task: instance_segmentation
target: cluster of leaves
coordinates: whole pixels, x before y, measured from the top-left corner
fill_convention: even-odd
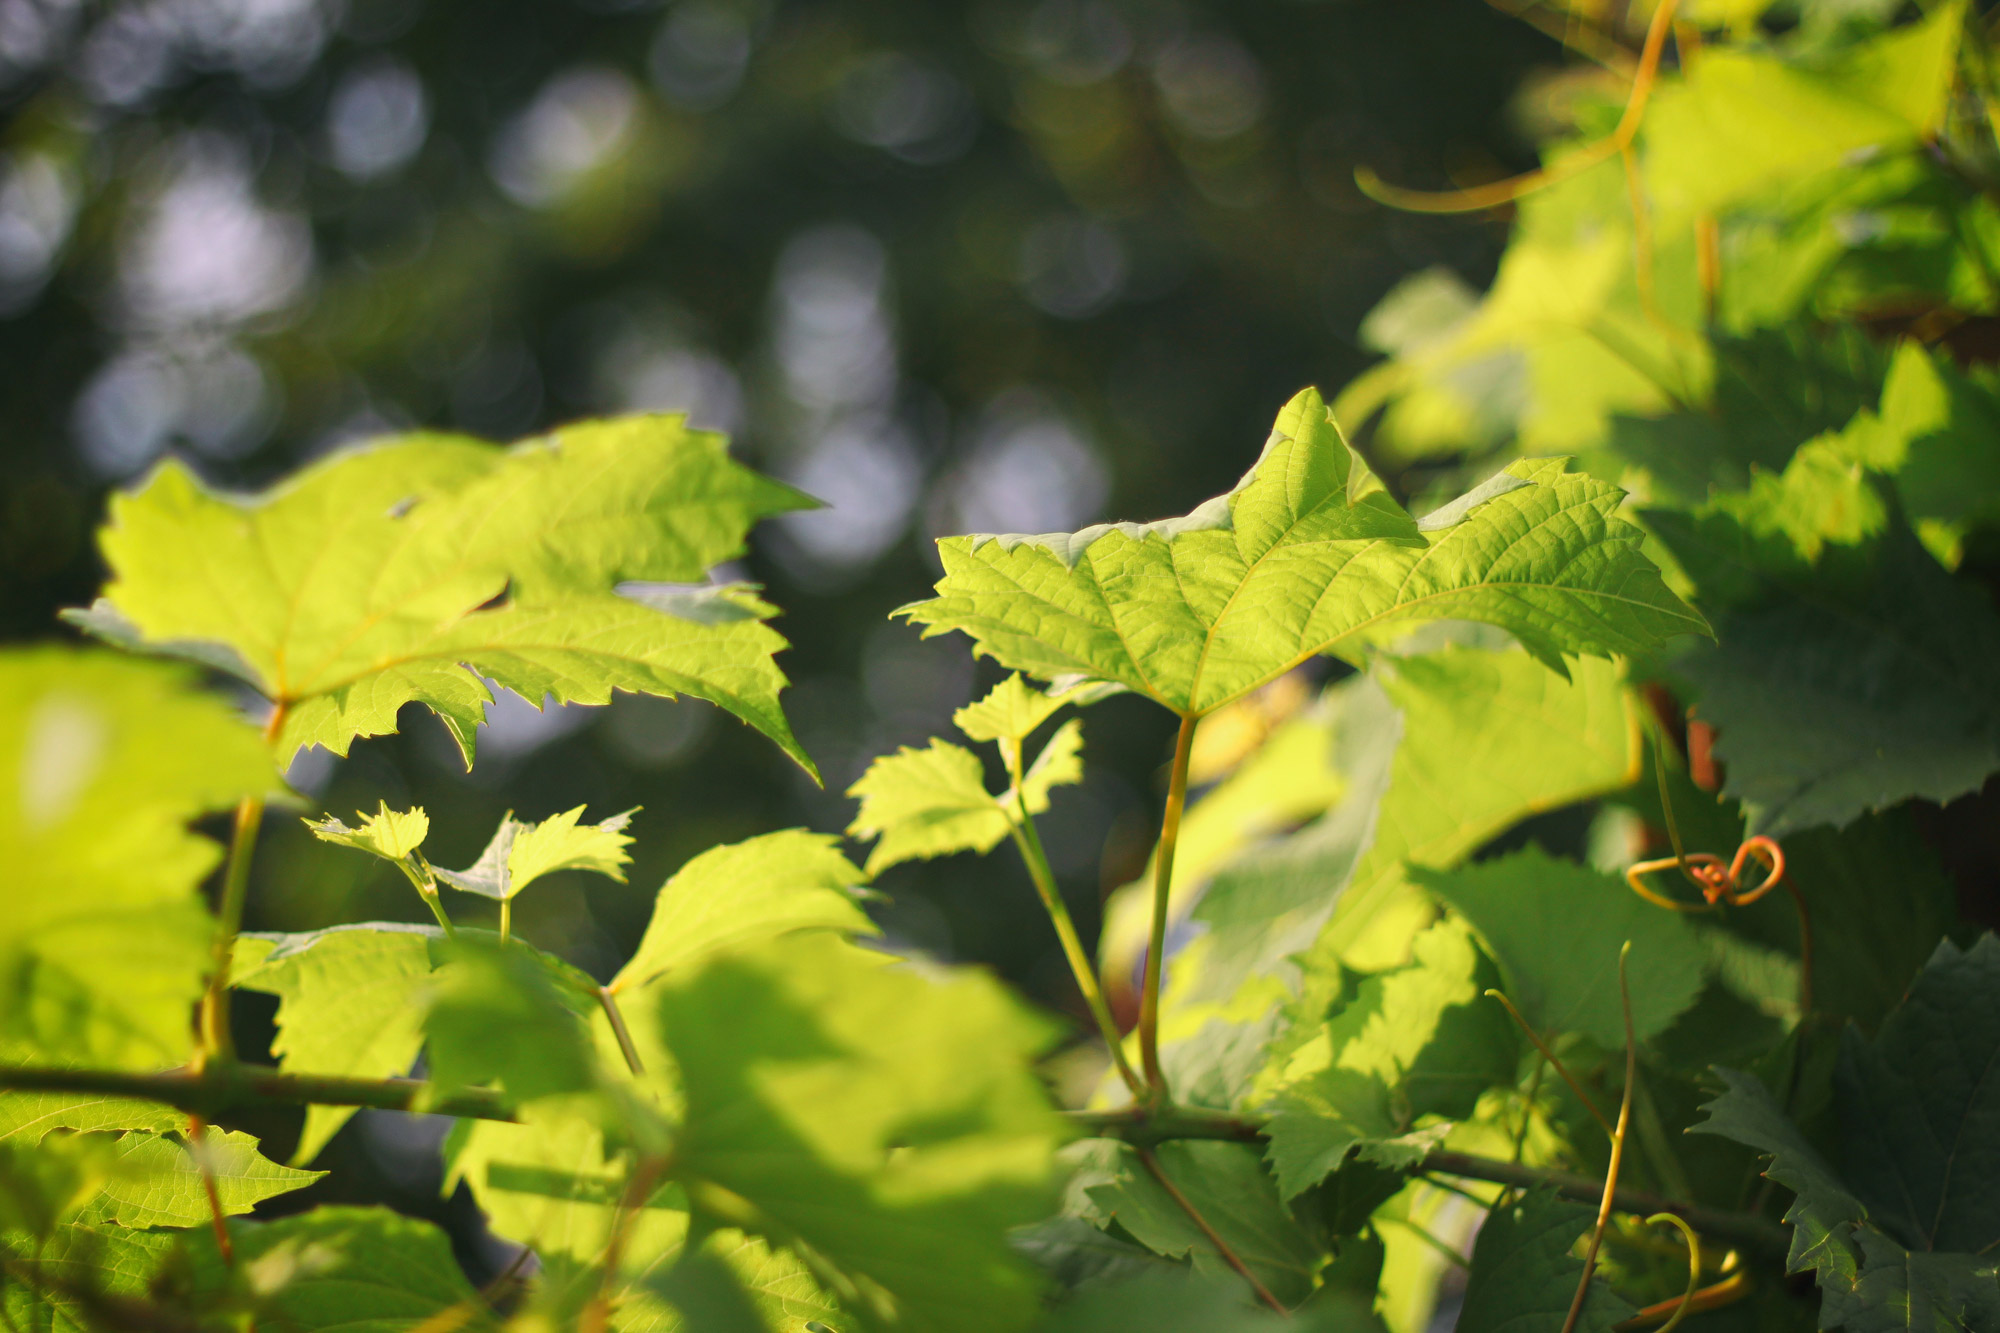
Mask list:
[[[1983,126],[1984,36],[1956,3],[1899,27],[1861,15],[1759,26],[1760,5],[1693,6],[1643,128],[1614,151],[1555,144],[1493,293],[1347,392],[1356,419],[1385,402],[1376,449],[1454,456],[1492,475],[1421,515],[1394,499],[1310,389],[1289,402],[1243,481],[1179,519],[944,539],[937,595],[898,612],[929,634],[960,632],[1011,674],[953,719],[968,746],[944,738],[880,758],[852,788],[865,868],[828,835],[789,829],[706,850],[665,882],[635,953],[605,982],[510,932],[511,901],[557,870],[625,878],[629,814],[503,822],[467,870],[433,866],[422,809],[307,820],[321,841],[397,865],[437,924],[361,922],[293,936],[238,932],[253,840],[296,752],[390,732],[407,703],[436,712],[469,758],[491,681],[539,698],[601,704],[616,690],[713,700],[807,765],[779,710],[778,638],[754,589],[701,583],[758,518],[806,503],[669,417],[585,424],[511,448],[425,435],[336,454],[265,496],[223,497],[172,463],[115,505],[102,537],[111,583],[72,623],[141,657],[55,646],[0,658],[0,829],[20,887],[0,910],[0,1317],[17,1329],[331,1327],[991,1331],[1423,1329],[1449,1293],[1463,1329],[1766,1328],[1990,1328],[1999,1319],[2000,943],[1966,933],[1913,809],[1976,789],[2000,768],[1995,611],[1983,582],[2000,384],[1915,337],[1880,353],[1882,308],[1924,298],[1920,333],[1978,319],[1986,203],[1966,136]],[[897,956],[873,934],[865,885],[900,861],[995,850],[1007,841],[1044,901],[1099,1031],[1057,1066],[1064,1030],[978,971]],[[1179,719],[1153,873],[1115,905],[1095,962],[1071,923],[1034,822],[1085,771],[1083,708],[1129,693]],[[434,1228],[378,1209],[286,1209],[330,1139],[359,1106],[454,1114],[447,1171],[524,1256],[509,1281],[475,1292]],[[1788,896],[1736,894],[1662,911],[1616,873],[1663,844],[1724,856],[1751,837],[1780,838]],[[217,1011],[237,987],[277,996],[276,1069],[239,1060]],[[1950,212],[1944,238],[1882,248],[1849,221],[1859,178],[1873,209]],[[274,1101],[308,1108],[287,1165],[231,1118]],[[1852,242],[1772,296],[1817,219]],[[198,890],[225,858],[189,821],[235,807],[234,835],[212,911]],[[497,932],[454,923],[457,893],[499,900]],[[202,669],[259,698],[262,728],[204,686]],[[1758,148],[1711,169],[1694,149],[1741,133]],[[1649,399],[1598,353],[1656,369]],[[1420,293],[1403,292],[1382,318],[1409,334]],[[1573,444],[1584,463],[1511,454]],[[1645,1226],[1679,1216],[1685,1245]]]

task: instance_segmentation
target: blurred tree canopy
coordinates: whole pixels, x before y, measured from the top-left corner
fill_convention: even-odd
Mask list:
[[[100,573],[88,536],[106,494],[172,450],[221,483],[262,484],[336,443],[416,426],[508,439],[598,411],[680,410],[731,435],[744,458],[826,500],[829,508],[764,527],[748,574],[784,608],[790,713],[829,781],[822,792],[705,705],[625,699],[607,710],[498,709],[470,776],[430,724],[292,775],[325,808],[429,800],[465,847],[506,808],[536,819],[585,796],[602,812],[639,804],[636,891],[579,883],[543,898],[522,929],[604,971],[628,949],[652,884],[701,847],[790,823],[840,829],[853,809],[841,793],[871,755],[931,734],[973,693],[976,671],[960,644],[926,644],[882,614],[928,589],[937,532],[1072,528],[1102,515],[1173,513],[1227,485],[1254,457],[1273,407],[1304,382],[1338,388],[1373,357],[1356,332],[1367,310],[1406,272],[1442,263],[1483,284],[1505,232],[1382,211],[1354,189],[1356,164],[1432,178],[1525,164],[1507,100],[1535,62],[1560,63],[1559,44],[1473,0],[1282,0],[1206,5],[1160,0],[676,0],[117,0],[0,0],[0,310],[6,462],[0,470],[0,625],[12,638],[48,634],[56,608],[86,600]],[[1092,737],[1094,779],[1050,825],[1052,852],[1089,930],[1100,891],[1130,877],[1148,836],[1164,736],[1143,710],[1111,707]],[[1062,1004],[1056,942],[1006,872],[955,863],[898,870],[884,920],[919,946],[987,960]],[[306,876],[296,827],[267,842],[251,924],[289,930],[413,909],[386,874],[320,857]]]

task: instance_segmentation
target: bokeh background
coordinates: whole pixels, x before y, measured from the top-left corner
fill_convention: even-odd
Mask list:
[[[956,638],[925,641],[886,613],[929,591],[939,533],[1067,530],[1098,519],[1167,516],[1227,487],[1255,457],[1279,405],[1302,384],[1334,391],[1374,358],[1365,316],[1401,277],[1438,264],[1483,287],[1505,241],[1504,222],[1427,219],[1382,211],[1354,190],[1355,165],[1428,186],[1530,165],[1520,90],[1563,63],[1559,43],[1472,0],[0,0],[0,632],[15,640],[56,634],[55,610],[89,600],[103,575],[91,537],[107,496],[171,451],[221,486],[256,488],[342,443],[405,429],[451,428],[505,441],[595,413],[668,409],[730,434],[742,458],[822,498],[829,507],[764,526],[742,570],[784,609],[789,714],[827,779],[819,789],[766,744],[704,704],[623,698],[607,709],[537,709],[511,696],[494,710],[469,775],[434,719],[408,710],[403,734],[299,762],[292,780],[320,810],[420,803],[432,813],[434,860],[469,864],[503,812],[535,819],[586,801],[594,817],[640,805],[631,885],[563,877],[526,895],[515,928],[602,976],[631,948],[664,876],[706,846],[785,826],[840,831],[854,810],[842,793],[874,754],[935,735],[995,674]],[[1092,709],[1086,727],[1089,779],[1057,800],[1043,833],[1082,929],[1094,933],[1101,896],[1138,872],[1153,831],[1172,719],[1128,698]],[[1017,863],[999,856],[900,867],[883,879],[882,925],[906,945],[992,966],[1051,1008],[1075,1006],[1054,938]],[[425,913],[398,875],[277,821],[260,852],[248,924],[281,931]],[[366,1113],[321,1158],[337,1176],[287,1204],[370,1197],[449,1222],[476,1277],[506,1260],[462,1199],[439,1199],[435,1124]],[[1391,474],[1405,496],[1435,479]],[[246,1008],[246,1046],[269,1037]]]

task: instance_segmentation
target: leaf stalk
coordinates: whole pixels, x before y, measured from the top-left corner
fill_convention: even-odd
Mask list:
[[[1000,746],[1015,795],[1015,810],[1009,813],[1009,832],[1054,927],[1075,980],[1091,1012],[1120,1077],[1135,1097],[1143,1097],[1147,1086],[1131,1066],[1123,1048],[1122,1039],[1092,963],[1062,897],[1026,801],[1022,759],[1019,741]]]
[[[1142,990],[1139,1029],[1142,1067],[1154,1101],[1167,1102],[1170,1094],[1160,1062],[1158,1033],[1161,984],[1170,904],[1172,871],[1184,808],[1192,744],[1198,719],[1191,715],[1182,717],[1170,773],[1169,788],[1155,860],[1155,878],[1151,923]]]

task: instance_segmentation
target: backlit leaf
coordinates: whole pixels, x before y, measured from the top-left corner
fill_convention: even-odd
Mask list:
[[[939,542],[946,573],[936,598],[901,609],[930,635],[960,629],[1004,665],[1046,679],[1074,676],[1122,684],[1185,716],[1200,717],[1311,657],[1428,619],[1472,619],[1503,625],[1542,655],[1637,653],[1677,634],[1706,632],[1706,624],[1667,589],[1637,546],[1638,531],[1615,516],[1622,492],[1549,461],[1521,462],[1420,522],[1396,505],[1348,447],[1316,393],[1307,389],[1283,409],[1261,459],[1236,489],[1175,520],[1104,525],[1072,534],[951,536]]]
[[[257,1140],[248,1134],[208,1127],[199,1142],[142,1132],[127,1133],[118,1143],[117,1174],[104,1188],[103,1206],[111,1220],[124,1227],[192,1227],[206,1224],[212,1217],[198,1153],[215,1185],[216,1196],[225,1215],[247,1213],[263,1200],[304,1187],[326,1175],[322,1172],[302,1171],[270,1161],[259,1152]]]
[[[922,750],[904,747],[895,754],[878,758],[846,794],[861,799],[861,807],[847,832],[854,838],[879,837],[866,866],[871,876],[901,861],[939,856],[967,850],[986,853],[1007,836],[1017,817],[1012,789],[997,796],[987,791],[983,765],[976,754],[949,742],[935,739]],[[1023,778],[1021,795],[1031,815],[1047,810],[1052,787],[1081,781],[1081,722],[1071,718],[1054,733]]]
[[[327,816],[318,820],[306,819],[307,826],[317,839],[365,851],[389,861],[401,861],[422,844],[429,831],[429,818],[420,807],[405,811],[393,811],[383,801],[374,815],[357,812],[358,826],[351,828],[335,817]]]
[[[570,869],[588,870],[624,883],[631,836],[624,832],[633,811],[625,811],[594,824],[578,824],[585,807],[580,806],[539,823],[528,823],[505,817],[476,863],[463,871],[436,870],[437,879],[461,890],[500,900],[510,899],[542,875]]]
[[[127,660],[109,654],[47,647],[0,654],[0,848],[6,848],[8,888],[0,897],[0,1044],[20,1042],[62,1061],[165,1066],[186,1057],[190,1042],[189,1014],[207,964],[211,928],[195,889],[220,861],[220,847],[186,828],[198,816],[283,787],[256,733],[225,700],[196,690],[192,673],[176,666]]]
[[[400,705],[420,701],[443,718],[468,760],[493,679],[530,699],[602,705],[615,689],[667,696],[689,693],[729,709],[806,764],[777,706],[784,679],[770,658],[784,643],[762,623],[772,609],[741,589],[618,591],[632,581],[697,584],[714,564],[738,554],[754,520],[807,504],[797,493],[731,463],[718,436],[688,431],[678,417],[639,417],[579,424],[505,450],[459,436],[412,435],[331,456],[266,494],[248,499],[210,492],[179,462],[164,463],[136,492],[115,497],[101,543],[114,575],[97,607],[72,617],[81,627],[131,647],[191,657],[235,672],[286,710],[276,749],[282,760],[313,743],[343,755],[354,738],[393,731]]]
[[[1019,742],[1076,697],[1076,692],[1045,693],[1029,687],[1017,673],[1011,673],[983,698],[957,710],[953,715],[953,722],[968,739],[975,741]]]

